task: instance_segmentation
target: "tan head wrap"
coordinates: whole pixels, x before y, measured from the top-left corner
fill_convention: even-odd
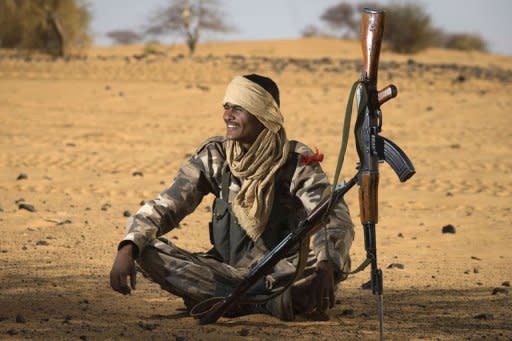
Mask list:
[[[265,89],[258,84],[238,75],[228,85],[224,99],[224,103],[228,102],[242,107],[258,118],[265,128],[248,150],[244,152],[239,142],[229,140],[226,147],[227,161],[233,174],[242,180],[242,186],[232,203],[232,209],[240,225],[253,240],[258,239],[264,231],[270,215],[274,198],[275,186],[275,175],[279,168],[286,162],[289,150],[289,145],[283,125],[283,117],[275,100]]]

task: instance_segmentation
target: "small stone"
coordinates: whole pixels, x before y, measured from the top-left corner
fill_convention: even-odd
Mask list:
[[[426,109],[426,111],[430,112],[431,110],[432,112],[433,108],[432,106],[428,106]]]
[[[144,175],[143,176],[143,172],[140,171],[136,171],[132,173],[132,176],[138,176],[143,177]]]
[[[125,96],[124,95],[124,92],[121,91],[117,94],[121,97]]]
[[[503,281],[501,285],[506,287],[510,287],[510,281]]]
[[[72,320],[72,316],[68,314],[67,316],[66,314],[62,323],[65,324],[70,324],[68,323]]]
[[[354,314],[354,310],[352,309],[345,309],[341,312],[340,316],[353,316]]]
[[[186,341],[186,338],[183,336],[176,336],[175,339],[175,341]]]
[[[456,79],[455,78],[455,82],[457,82],[462,83],[466,81],[466,77],[463,75],[458,75]]]
[[[204,85],[198,85],[200,84],[196,85],[197,88],[203,91],[209,91],[210,89],[209,87]]]
[[[455,149],[460,149],[461,147],[461,145],[459,144],[452,144],[451,143],[450,148]]]
[[[507,295],[508,294],[508,290],[506,288],[502,288],[498,287],[496,288],[494,288],[492,292],[492,295],[496,295],[503,294]]]
[[[72,222],[71,220],[67,219],[66,220],[58,222],[57,224],[58,226],[66,224],[71,224]]]
[[[21,248],[23,251],[27,250],[27,247],[25,245]]]
[[[397,237],[398,236],[400,238],[404,238],[404,235],[402,233],[398,233]]]
[[[10,328],[12,329],[7,330],[6,333],[11,336],[19,334],[18,333],[18,331],[14,329]]]
[[[456,233],[456,229],[453,225],[449,224],[442,227],[442,233],[444,234],[449,233],[454,234]]]
[[[126,210],[123,212],[123,216],[126,217],[130,217],[131,215],[130,211]]]
[[[138,324],[138,326],[145,330],[151,331],[155,329],[159,325],[152,323],[146,323],[142,321],[139,321]]]
[[[84,340],[84,341],[88,340],[88,337],[85,335],[80,335],[79,338],[80,340]]]
[[[25,199],[23,198],[19,198],[21,199],[17,199],[15,202],[15,204],[18,204],[25,201]]]
[[[249,334],[249,329],[245,328],[243,328],[239,331],[239,335],[242,336],[248,336]]]
[[[105,88],[105,90],[110,90],[111,89],[110,85],[106,85]]]
[[[386,268],[391,269],[403,269],[406,267],[403,264],[399,263],[392,263]]]
[[[40,240],[36,242],[36,245],[41,246],[47,246],[50,244],[45,240]]]
[[[478,267],[474,267],[473,269],[473,273],[475,273],[475,274],[480,272],[480,268]]]
[[[482,313],[474,316],[475,319],[484,320],[493,320],[494,318],[493,314],[487,313]]]
[[[17,181],[21,180],[25,180],[28,179],[28,175],[24,173],[20,173],[16,179]]]
[[[471,259],[479,261],[483,260],[480,258],[475,256],[471,256]]]
[[[111,206],[112,205],[108,203],[104,203],[106,204],[102,205],[101,210],[103,211],[107,211]]]
[[[139,204],[140,204],[140,206],[146,205],[144,204],[147,203],[143,200],[141,200]]]
[[[18,206],[18,209],[24,209],[30,212],[36,212],[36,210],[34,206],[29,204],[24,203],[20,203]]]
[[[25,323],[27,322],[26,318],[22,315],[21,314],[17,314],[15,318],[16,323]]]

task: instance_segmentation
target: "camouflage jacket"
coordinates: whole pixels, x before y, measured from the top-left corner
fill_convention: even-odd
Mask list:
[[[140,254],[148,243],[176,227],[183,218],[194,211],[206,194],[212,194],[219,198],[221,192],[222,170],[225,163],[225,137],[214,137],[207,140],[196,152],[179,170],[177,175],[172,184],[155,198],[142,206],[135,215],[129,218],[127,224],[127,233],[121,244],[130,241],[137,245]],[[311,247],[318,261],[330,259],[339,270],[347,271],[350,267],[349,250],[354,236],[353,225],[346,204],[341,200],[332,211],[327,221],[326,230],[322,229],[312,236]],[[326,190],[330,185],[326,175],[317,161],[305,162],[302,158],[298,158],[289,188],[292,195],[299,199],[308,215],[317,204]],[[229,188],[229,203],[240,190],[241,180],[233,176]],[[312,150],[298,141],[295,145],[295,152],[303,156],[309,156],[313,154]]]

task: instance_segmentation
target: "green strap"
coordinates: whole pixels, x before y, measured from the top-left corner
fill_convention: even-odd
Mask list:
[[[353,102],[357,88],[364,83],[360,80],[357,80],[351,87],[345,112],[345,117],[343,127],[343,132],[340,149],[338,157],[337,164],[333,181],[331,195],[331,200],[324,216],[324,220],[326,218],[333,204],[334,194],[336,187],[337,187],[343,164],[349,137],[350,129],[350,125],[353,108]],[[362,86],[360,102],[358,104],[358,116],[362,114],[366,107],[367,99],[366,87]],[[353,274],[361,271],[369,265],[371,261],[367,258],[357,269],[351,272],[342,272],[345,274]],[[325,251],[328,259],[332,262],[329,252],[328,246],[327,229],[326,224],[324,224]]]
[[[349,137],[350,129],[350,124],[353,107],[353,100],[355,96],[355,91],[357,90],[358,86],[362,84],[362,81],[358,80],[353,84],[350,92],[345,112],[345,118],[343,128],[343,133],[341,143],[335,174],[333,182],[333,193],[336,188],[343,164]],[[359,102],[358,115],[359,115],[365,110],[367,98],[366,88],[363,85],[362,90],[362,97],[360,103]]]

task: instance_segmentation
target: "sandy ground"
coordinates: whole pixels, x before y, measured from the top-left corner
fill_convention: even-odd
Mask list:
[[[118,243],[124,234],[126,214],[134,213],[142,201],[155,197],[172,179],[178,168],[206,137],[223,134],[221,103],[226,84],[234,75],[255,72],[271,76],[279,83],[288,136],[320,149],[326,156],[322,167],[333,176],[341,133],[342,117],[350,86],[359,76],[360,44],[331,40],[301,40],[297,41],[214,43],[201,45],[195,58],[188,58],[182,46],[158,46],[162,54],[143,56],[143,46],[91,49],[85,57],[60,60],[0,51],[0,339],[79,340],[373,340],[377,338],[376,302],[370,291],[360,288],[369,278],[368,270],[351,277],[338,289],[339,302],[331,312],[331,321],[285,323],[263,314],[219,321],[216,325],[200,326],[183,312],[181,300],[139,276],[137,290],[126,298],[109,290],[108,276]],[[377,229],[379,264],[384,269],[385,331],[388,340],[512,340],[510,281],[512,277],[511,253],[512,123],[512,57],[431,50],[415,56],[397,55],[383,50],[379,80],[381,88],[393,81],[399,89],[399,97],[383,106],[383,134],[406,150],[418,172],[409,182],[401,184],[388,166],[381,167],[380,220]],[[207,225],[212,198],[208,197],[169,237],[180,246],[196,251],[208,249]],[[346,194],[357,233],[351,252],[355,265],[364,260],[364,250],[356,190]],[[355,172],[356,154],[352,136],[343,170],[346,178]],[[442,226],[453,224],[456,234],[442,234]],[[22,203],[33,205],[35,212],[19,208]],[[403,264],[403,269],[388,267],[391,263]]]

